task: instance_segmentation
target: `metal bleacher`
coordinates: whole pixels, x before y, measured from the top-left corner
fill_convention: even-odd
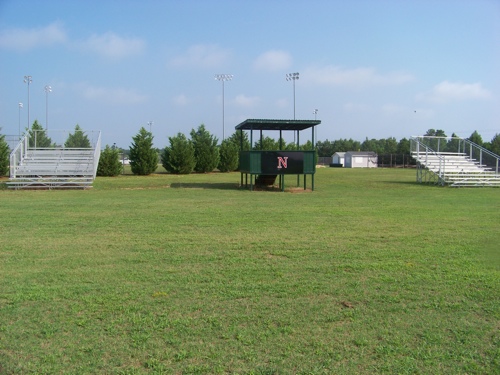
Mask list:
[[[424,183],[432,183],[444,186],[461,187],[500,187],[499,156],[484,148],[466,139],[455,137],[412,136],[411,141],[411,154],[417,162],[417,182]]]
[[[68,148],[60,146],[42,147],[30,146],[29,138],[31,133],[28,132],[10,154],[10,176],[7,186],[11,189],[82,189],[91,188],[96,175],[100,154],[100,131],[91,148]]]

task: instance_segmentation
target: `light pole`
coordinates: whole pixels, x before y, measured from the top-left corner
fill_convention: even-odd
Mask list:
[[[153,121],[149,121],[147,124],[149,125],[150,132],[151,134],[152,129]]]
[[[21,132],[21,110],[23,107],[23,103],[21,102],[18,103],[19,113],[19,120],[18,129],[19,141],[21,138],[20,136]]]
[[[293,81],[293,92],[294,110],[294,120],[296,119],[295,112],[295,81],[299,79],[299,74],[297,71],[296,73],[292,73],[286,74],[286,80],[289,81]]]
[[[225,127],[224,120],[225,114],[224,116],[225,111],[224,104],[224,82],[232,80],[233,76],[232,74],[215,74],[215,79],[222,82],[222,122],[223,138],[224,141],[225,137]]]
[[[314,109],[313,113],[315,117],[315,122],[317,119],[317,117],[318,109]],[[318,143],[317,132],[317,128],[316,126],[318,125],[315,125],[315,132],[316,144]]]
[[[24,83],[27,83],[28,87],[28,130],[30,127],[30,85],[32,82],[32,76],[28,75],[25,75],[24,78]]]
[[[51,86],[47,85],[44,88],[46,95],[46,131],[48,131],[48,95],[52,90]]]

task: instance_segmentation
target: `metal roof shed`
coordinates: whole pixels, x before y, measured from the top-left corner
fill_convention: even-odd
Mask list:
[[[239,168],[241,175],[241,185],[243,185],[243,176],[245,173],[245,185],[248,185],[248,174],[250,174],[250,187],[253,191],[253,181],[255,177],[256,185],[260,182],[264,185],[268,185],[271,180],[273,184],[276,177],[279,176],[279,184],[282,191],[284,191],[284,174],[297,174],[297,187],[299,184],[299,175],[303,173],[304,179],[304,189],[306,189],[306,175],[310,173],[312,180],[312,190],[314,190],[315,156],[314,143],[314,128],[322,122],[319,120],[284,120],[262,119],[247,119],[235,127],[236,130],[244,131],[245,130],[250,131],[250,144],[253,145],[253,130],[260,131],[260,138],[261,142],[263,131],[279,131],[279,139],[280,141],[279,150],[262,150],[240,151]],[[296,132],[297,151],[282,151],[282,131],[291,131]],[[309,151],[299,151],[300,131],[311,128],[312,132],[311,136],[313,148]]]
[[[376,168],[378,165],[378,157],[375,152],[367,151],[347,151],[345,155],[344,167],[349,168]]]

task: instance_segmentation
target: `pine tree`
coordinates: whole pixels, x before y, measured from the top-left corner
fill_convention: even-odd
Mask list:
[[[500,155],[500,134],[498,133],[496,133],[494,137],[492,139],[490,143],[490,151],[491,151],[497,155]]]
[[[101,152],[99,160],[97,171],[97,176],[116,176],[120,174],[123,170],[123,166],[119,159],[119,150],[106,145],[105,149]]]
[[[243,151],[247,151],[251,150],[251,147],[247,132],[243,131],[237,130],[228,138],[231,141],[237,146],[238,150]]]
[[[52,140],[47,136],[46,132],[36,119],[32,125],[30,132],[29,143],[29,147],[34,148],[45,148],[52,147]]]
[[[208,132],[202,123],[195,132],[194,128],[190,134],[194,149],[196,163],[195,167],[195,171],[199,173],[204,173],[211,172],[219,165],[219,149],[217,146],[218,140]]]
[[[254,150],[279,150],[279,142],[268,136],[266,136],[259,140],[254,143]]]
[[[174,137],[169,137],[170,147],[167,147],[163,150],[161,159],[162,165],[168,172],[176,174],[188,174],[194,171],[196,163],[193,144],[188,140],[184,134],[179,133]]]
[[[230,139],[226,139],[221,143],[220,150],[220,159],[218,167],[219,171],[224,172],[230,172],[235,170],[238,168],[239,158],[239,149],[234,142]]]
[[[75,131],[73,134],[69,134],[64,146],[68,148],[91,148],[91,145],[89,140],[87,136],[83,131],[78,124],[75,127]]]
[[[130,162],[132,173],[139,175],[148,175],[156,171],[159,159],[157,150],[153,146],[153,137],[152,133],[147,131],[143,126],[138,133],[133,139],[133,142],[130,149]]]
[[[9,158],[10,150],[4,135],[0,135],[0,176],[3,176],[8,174],[10,161]]]
[[[484,145],[483,144],[483,141],[481,135],[475,130],[468,139],[469,140],[474,143],[480,146]]]

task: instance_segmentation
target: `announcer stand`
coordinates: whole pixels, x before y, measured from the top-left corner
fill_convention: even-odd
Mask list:
[[[241,177],[241,186],[248,186],[248,176],[250,176],[250,190],[254,190],[254,185],[265,186],[273,185],[277,176],[279,179],[279,187],[283,192],[285,189],[285,175],[291,174],[297,176],[297,186],[299,186],[299,181],[300,175],[303,175],[303,180],[304,190],[307,190],[307,175],[311,175],[311,190],[314,191],[314,178],[316,167],[316,152],[314,149],[315,139],[314,141],[315,127],[322,122],[319,120],[281,120],[259,119],[247,119],[234,128],[240,131],[240,142],[239,169]],[[255,150],[243,151],[243,131],[250,131],[250,145],[253,145],[253,131],[260,131],[260,144],[262,148],[263,131],[279,131],[279,150]],[[282,150],[283,131],[293,131],[296,136],[296,151],[286,151]],[[307,129],[311,129],[312,150],[299,150],[300,140],[300,132]]]

